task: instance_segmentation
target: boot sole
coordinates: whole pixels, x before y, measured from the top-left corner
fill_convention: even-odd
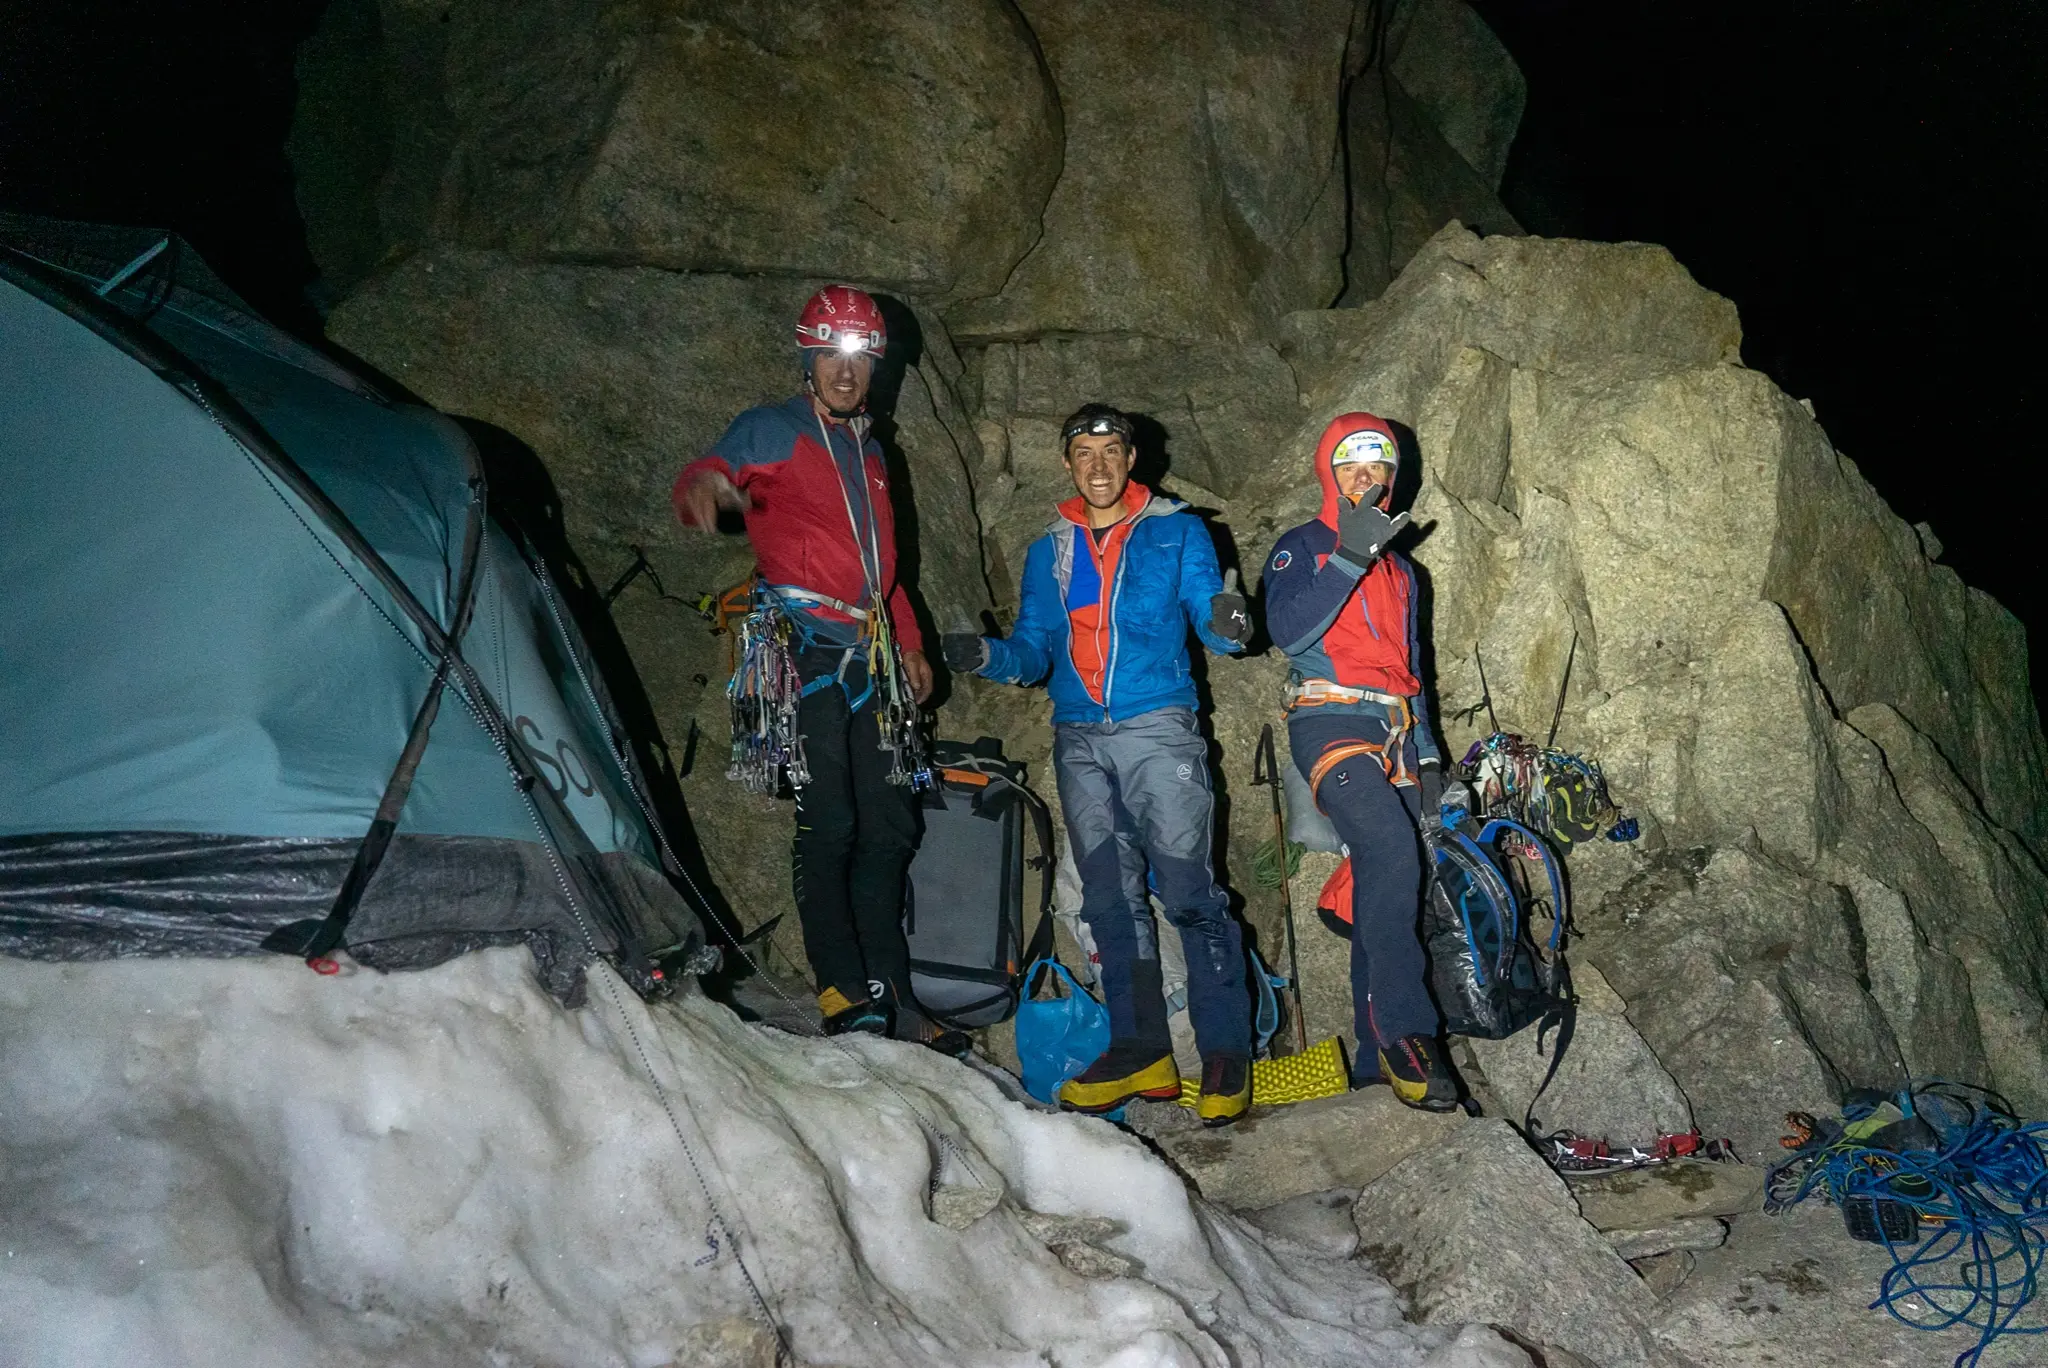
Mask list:
[[[1060,1105],[1063,1110],[1089,1115],[1098,1115],[1113,1111],[1132,1100],[1141,1098],[1149,1100],[1178,1100],[1181,1090],[1176,1086],[1170,1089],[1162,1088],[1132,1091],[1108,1103],[1077,1104],[1061,1098]]]
[[[1242,1109],[1226,1114],[1212,1116],[1206,1114],[1200,1117],[1203,1128],[1216,1129],[1231,1125],[1245,1117],[1249,1111],[1248,1101]]]

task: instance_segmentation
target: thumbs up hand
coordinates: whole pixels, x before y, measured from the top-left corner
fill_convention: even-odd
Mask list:
[[[1215,634],[1239,646],[1248,641],[1252,633],[1246,598],[1237,590],[1237,570],[1231,569],[1225,573],[1222,591],[1212,598],[1210,606],[1210,627]]]

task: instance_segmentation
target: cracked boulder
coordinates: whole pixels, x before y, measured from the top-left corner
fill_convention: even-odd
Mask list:
[[[1559,1031],[1528,1028],[1505,1040],[1468,1040],[1489,1088],[1516,1120],[1533,1113],[1537,1134],[1563,1129],[1578,1135],[1605,1139],[1613,1146],[1651,1145],[1661,1133],[1685,1133],[1693,1127],[1690,1107],[1682,1090],[1628,1019],[1625,1004],[1589,961],[1572,966],[1572,980],[1579,999],[1570,1042],[1564,1042]]]
[[[1650,1332],[1655,1298],[1608,1241],[1583,1219],[1563,1181],[1503,1122],[1471,1121],[1442,1144],[1409,1158],[1364,1189],[1354,1209],[1362,1254],[1405,1295],[1416,1318],[1425,1324],[1477,1321],[1503,1326],[1524,1342],[1559,1346],[1602,1368],[1662,1362]]]

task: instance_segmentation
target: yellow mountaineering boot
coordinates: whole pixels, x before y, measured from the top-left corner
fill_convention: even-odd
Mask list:
[[[1201,1089],[1195,1107],[1204,1126],[1213,1128],[1229,1124],[1243,1115],[1249,1108],[1252,1092],[1252,1070],[1249,1060],[1241,1056],[1219,1055],[1205,1059]]]
[[[1436,1041],[1426,1036],[1409,1035],[1377,1053],[1380,1072],[1399,1100],[1410,1107],[1433,1112],[1449,1112],[1457,1107],[1457,1084]]]
[[[1143,1044],[1115,1044],[1079,1075],[1065,1083],[1059,1091],[1059,1101],[1065,1108],[1090,1113],[1109,1112],[1135,1097],[1169,1100],[1179,1098],[1181,1078],[1171,1054]]]

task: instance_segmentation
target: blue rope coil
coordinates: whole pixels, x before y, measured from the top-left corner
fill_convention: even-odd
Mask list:
[[[2023,1123],[1980,1091],[1953,1084],[1935,1083],[1912,1086],[1891,1098],[1906,1116],[1925,1120],[1940,1139],[1934,1148],[1892,1150],[1845,1139],[1839,1127],[1829,1126],[1767,1176],[1767,1210],[1781,1210],[1816,1194],[1838,1206],[1861,1199],[1902,1205],[1916,1214],[1918,1235],[1897,1240],[1877,1221],[1879,1237],[1893,1260],[1873,1303],[1907,1326],[1930,1331],[1962,1327],[1978,1332],[1977,1343],[1954,1360],[1955,1368],[1973,1368],[1990,1345],[2002,1336],[2048,1334],[2048,1322],[2018,1324],[2048,1273],[2048,1122]],[[1852,1121],[1873,1111],[1869,1105],[1843,1111]]]

